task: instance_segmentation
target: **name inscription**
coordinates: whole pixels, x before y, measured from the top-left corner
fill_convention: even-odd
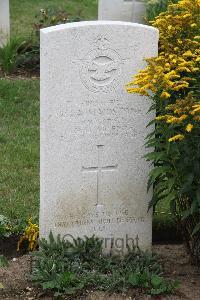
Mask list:
[[[61,129],[63,130],[59,132],[59,140],[65,142],[70,140],[74,138],[74,134],[76,134],[76,138],[84,138],[88,136],[94,137],[98,136],[117,137],[137,138],[138,135],[142,135],[144,130],[143,130],[142,126],[136,125],[137,123],[141,121],[141,116],[145,113],[141,110],[141,106],[139,105],[132,99],[126,102],[122,100],[116,99],[117,100],[112,99],[105,103],[101,103],[97,105],[97,100],[93,100],[81,101],[77,104],[72,105],[68,103],[66,103],[64,108],[56,113],[55,117],[59,123],[62,123]]]

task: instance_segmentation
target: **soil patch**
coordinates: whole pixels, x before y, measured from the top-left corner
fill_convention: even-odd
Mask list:
[[[156,297],[142,296],[139,290],[130,290],[127,295],[117,294],[110,295],[105,293],[89,291],[84,295],[77,296],[73,298],[66,297],[65,299],[87,300],[112,300],[129,299],[144,300],[151,299],[160,300],[164,299],[175,300],[200,300],[200,269],[190,264],[189,256],[187,254],[183,245],[154,245],[154,251],[159,255],[161,262],[164,266],[165,274],[168,278],[180,281],[180,286],[175,295],[169,296],[162,296]],[[29,300],[38,299],[46,300],[55,299],[51,296],[44,293],[40,289],[36,288],[28,281],[27,276],[31,269],[31,258],[28,254],[14,259],[10,257],[10,266],[7,268],[0,268],[0,283],[3,283],[4,288],[0,290],[0,299],[10,300],[19,299]]]
[[[18,253],[17,248],[17,246],[19,239],[20,236],[16,235],[12,234],[14,235],[12,235],[8,237],[1,237],[0,240],[0,255],[3,255],[7,257],[8,258],[19,257],[26,253],[27,251],[27,244],[25,243],[22,244],[22,247],[20,247],[20,251]]]

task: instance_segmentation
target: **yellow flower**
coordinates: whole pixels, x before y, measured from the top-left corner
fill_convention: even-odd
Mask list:
[[[185,120],[187,117],[187,115],[183,114],[185,115],[183,115],[178,119],[181,121]]]
[[[190,50],[186,51],[184,54],[183,52],[183,56],[188,57],[193,57],[193,55],[191,51],[192,50]]]
[[[200,104],[198,104],[191,107],[194,109],[191,111],[192,116],[193,115],[197,114],[195,113],[200,113]]]
[[[176,135],[168,140],[169,142],[180,141],[184,139],[184,135],[180,134]]]
[[[158,57],[146,58],[147,67],[139,72],[133,79],[128,86],[128,92],[133,93],[138,93],[144,95],[150,91],[159,96],[163,102],[165,108],[166,104],[165,99],[172,106],[165,109],[171,111],[164,116],[158,116],[157,121],[162,120],[171,125],[179,125],[178,130],[182,129],[182,131],[186,130],[186,126],[184,120],[188,117],[195,121],[194,126],[196,126],[196,121],[200,119],[200,107],[192,107],[198,104],[197,99],[189,97],[190,91],[193,91],[193,87],[196,83],[199,70],[200,54],[200,35],[197,33],[200,26],[199,12],[200,8],[200,0],[180,0],[175,4],[169,5],[167,11],[159,15],[151,24],[158,29],[160,34],[159,47],[159,53]],[[179,99],[180,96],[184,98]]]
[[[23,234],[19,239],[17,247],[17,250],[18,252],[23,241],[27,240],[29,243],[29,245],[28,250],[32,251],[36,249],[38,244],[39,232],[39,226],[37,224],[33,224],[31,219],[28,220],[28,225],[25,229],[25,230]]]
[[[168,92],[164,91],[163,91],[161,95],[161,98],[167,99],[171,97],[171,96]]]
[[[185,130],[188,132],[191,132],[194,126],[192,124],[188,124]]]
[[[177,118],[172,116],[167,116],[166,120],[167,119],[166,123],[167,122],[169,124],[173,123],[177,123]]]

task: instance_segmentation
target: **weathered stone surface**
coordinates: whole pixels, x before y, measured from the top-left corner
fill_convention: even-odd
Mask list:
[[[146,11],[145,0],[134,0],[133,3],[133,9],[132,18],[132,22],[141,24],[145,24]]]
[[[10,24],[9,7],[9,0],[0,0],[0,47],[1,47],[6,44],[7,40],[9,39],[10,31]]]
[[[99,0],[98,15],[98,19],[101,20],[124,21],[131,22],[133,18],[133,0]]]
[[[145,0],[99,0],[98,15],[98,19],[101,20],[122,21],[132,22],[141,24],[145,24],[146,9],[145,4]]]
[[[157,55],[158,31],[154,28],[142,25],[120,22],[84,22],[61,25],[41,30],[41,186],[40,231],[41,237],[48,237],[50,230],[56,235],[64,236],[68,234],[78,237],[97,235],[104,239],[105,252],[110,252],[112,247],[125,251],[126,243],[132,244],[131,238],[143,249],[151,248],[152,217],[147,212],[148,203],[151,197],[151,193],[147,195],[147,177],[150,167],[142,157],[145,153],[144,140],[148,132],[146,126],[153,116],[147,113],[149,106],[149,101],[144,97],[126,93],[125,85],[133,74],[145,66],[144,58]]]

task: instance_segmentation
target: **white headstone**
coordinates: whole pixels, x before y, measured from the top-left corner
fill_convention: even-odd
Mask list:
[[[1,47],[6,44],[7,40],[8,41],[10,34],[10,24],[9,7],[9,0],[0,0],[0,47]]]
[[[98,15],[98,19],[101,20],[105,20],[122,21],[126,21],[131,22],[133,17],[133,0],[99,0]]]
[[[79,237],[96,235],[104,239],[105,254],[114,249],[126,250],[126,242],[131,247],[133,241],[143,249],[149,249],[151,245],[152,218],[151,213],[147,213],[148,203],[151,197],[151,193],[147,194],[147,178],[150,168],[143,156],[145,152],[145,138],[148,132],[146,126],[152,117],[147,112],[150,104],[148,100],[140,96],[126,93],[125,86],[132,76],[145,66],[144,58],[157,55],[158,39],[158,31],[154,28],[142,25],[120,22],[93,21],[68,24],[47,28],[41,30],[41,195],[40,218],[40,236],[47,238],[51,229],[55,235],[65,236],[69,234],[75,237]]]
[[[134,0],[133,5],[133,11],[132,18],[132,22],[136,23],[145,24],[146,10],[145,0]]]

